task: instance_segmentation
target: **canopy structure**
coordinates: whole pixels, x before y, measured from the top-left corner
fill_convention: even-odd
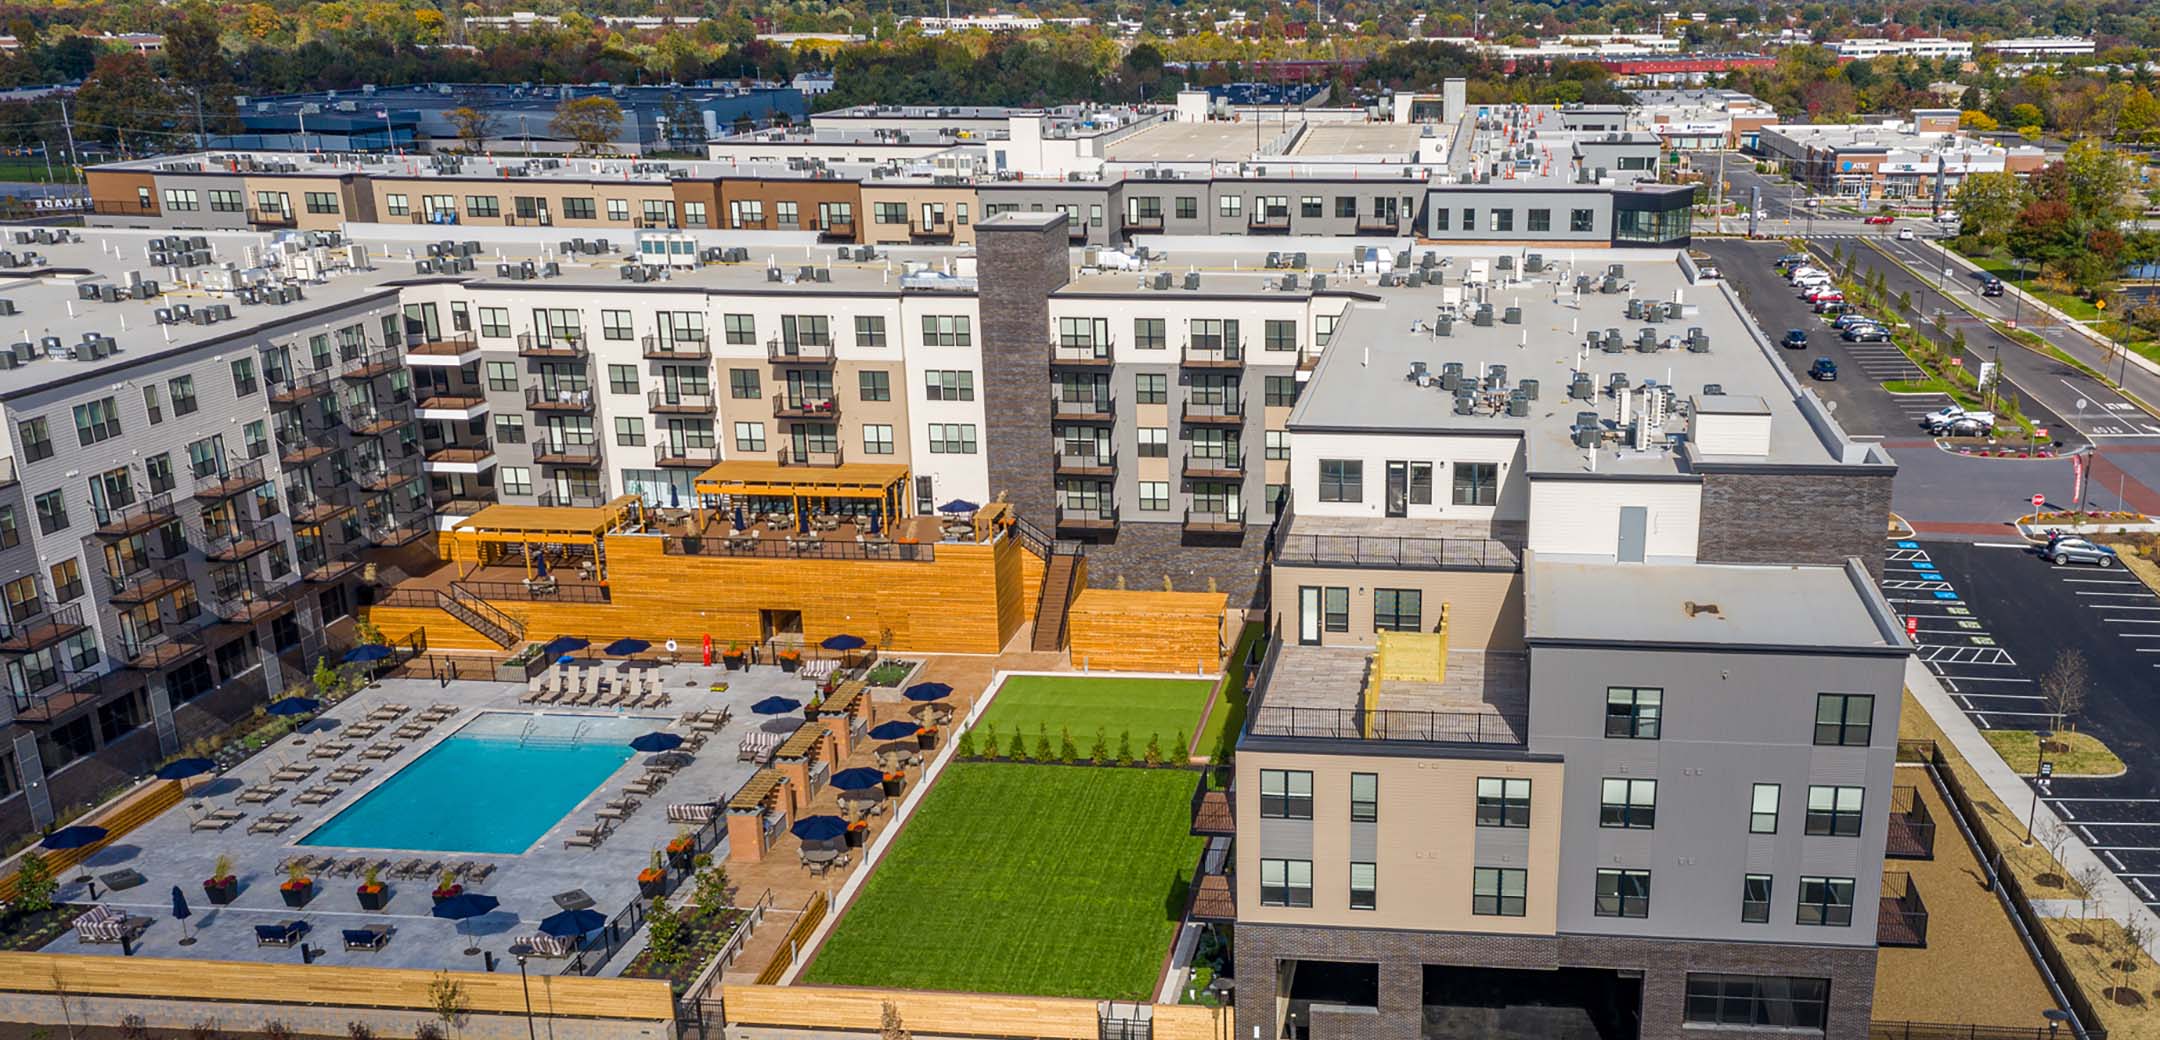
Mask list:
[[[894,520],[903,515],[909,481],[908,466],[889,463],[848,463],[831,467],[782,466],[776,462],[744,459],[721,462],[697,475],[692,486],[698,496],[768,497],[789,499],[791,513],[800,517],[805,501],[841,499],[874,502],[883,526],[889,530]],[[704,502],[706,509],[718,506],[718,502]]]
[[[598,507],[568,507],[492,505],[468,517],[450,530],[450,554],[463,578],[474,568],[521,556],[529,578],[535,575],[536,546],[588,547],[597,564],[603,557],[601,549],[606,534],[620,527],[642,507],[640,498],[627,494]]]

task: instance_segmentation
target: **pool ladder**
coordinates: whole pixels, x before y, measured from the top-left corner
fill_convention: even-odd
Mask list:
[[[519,738],[519,748],[533,747],[538,748],[554,747],[559,748],[574,749],[582,746],[582,737],[591,723],[587,721],[580,721],[571,734],[567,736],[540,734],[534,732],[539,720],[535,719],[527,723]]]

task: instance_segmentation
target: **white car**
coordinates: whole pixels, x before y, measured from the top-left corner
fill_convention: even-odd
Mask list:
[[[1955,411],[1955,414],[1944,416],[1940,412],[1930,413],[1924,422],[1931,432],[1940,432],[1961,428],[1969,429],[1977,427],[1983,432],[1993,427],[1996,421],[1995,413],[1984,411],[1967,411],[1960,409],[1946,409],[1943,411]]]
[[[1908,227],[1898,229],[1896,239],[1903,241],[1910,241],[1915,240],[1917,236],[1912,228]]]

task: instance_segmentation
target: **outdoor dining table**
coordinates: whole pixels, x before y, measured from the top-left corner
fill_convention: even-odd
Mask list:
[[[803,858],[812,864],[826,864],[836,861],[842,853],[840,849],[828,847],[813,847],[806,844],[802,854]]]

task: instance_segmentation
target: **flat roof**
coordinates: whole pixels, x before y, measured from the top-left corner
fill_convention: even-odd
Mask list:
[[[1526,568],[1525,637],[1531,643],[1597,643],[1742,646],[1907,652],[1912,648],[1858,567],[1712,564],[1630,564],[1543,559],[1533,554]]]
[[[1406,161],[1415,158],[1419,140],[1426,127],[1415,123],[1315,123],[1309,125],[1289,153],[1294,156],[1360,156],[1377,158],[1404,157]]]
[[[509,504],[491,505],[455,524],[452,531],[460,534],[483,535],[555,535],[595,538],[612,529],[620,518],[638,501],[637,496],[621,496],[600,507],[532,506]]]
[[[832,467],[785,466],[773,461],[745,459],[721,462],[698,474],[692,485],[700,494],[836,495],[846,497],[879,497],[895,483],[906,479],[909,467],[895,463],[849,463]]]

